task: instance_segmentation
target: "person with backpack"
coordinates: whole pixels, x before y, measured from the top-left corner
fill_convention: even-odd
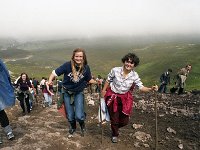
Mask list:
[[[92,78],[89,66],[88,67],[85,51],[83,48],[76,48],[73,52],[71,59],[71,60],[66,62],[62,65],[56,69],[52,71],[51,75],[50,75],[48,83],[53,85],[53,80],[58,76],[64,74],[62,85],[63,85],[64,99],[64,106],[65,104],[67,118],[70,125],[69,134],[73,135],[73,134],[76,130],[76,122],[78,122],[81,128],[81,136],[84,136],[85,128],[85,123],[86,115],[84,107],[86,105],[84,99],[84,91],[83,93],[84,88],[86,88],[88,83],[97,83]]]
[[[133,53],[128,53],[121,59],[123,64],[121,67],[116,67],[112,68],[110,73],[109,73],[101,94],[104,98],[107,106],[110,117],[111,122],[112,136],[111,141],[114,143],[118,143],[119,129],[120,128],[128,124],[130,115],[131,115],[133,106],[133,101],[132,90],[134,89],[135,85],[139,90],[144,92],[157,91],[158,88],[157,85],[150,87],[152,88],[146,87],[144,86],[140,79],[138,74],[134,70],[135,67],[139,65],[139,58]]]
[[[34,76],[32,83],[36,93],[34,94],[38,95],[38,87],[39,83],[37,79],[36,80]]]
[[[5,65],[0,58],[0,119],[1,127],[3,127],[5,133],[6,133],[8,140],[12,140],[14,137],[14,135],[11,127],[9,121],[9,119],[5,111],[5,109],[14,105],[15,103],[15,97],[13,85],[12,85],[9,73]],[[0,141],[1,144],[4,141]]]
[[[190,73],[191,69],[192,69],[192,65],[189,64],[187,65],[183,68],[181,68],[178,72],[176,76],[176,80],[175,85],[172,89],[171,87],[170,91],[171,93],[175,93],[178,89],[178,95],[182,94],[185,87],[185,83],[189,73]]]
[[[160,80],[161,84],[158,90],[159,93],[166,93],[167,89],[167,84],[170,84],[170,74],[172,71],[172,69],[168,69],[167,71],[163,73],[160,77]]]

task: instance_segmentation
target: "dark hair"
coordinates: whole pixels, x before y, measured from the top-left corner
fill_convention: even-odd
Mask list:
[[[138,66],[140,61],[138,57],[133,53],[129,53],[126,55],[121,59],[124,64],[126,60],[127,61],[131,60],[134,64],[135,67]]]
[[[168,69],[169,72],[172,72],[172,69]]]
[[[22,78],[23,75],[26,75],[26,81],[30,81],[30,80],[28,76],[24,71],[23,74],[22,72],[18,81],[21,82],[23,81]]]
[[[187,64],[186,67],[187,67],[191,66],[192,69],[192,66],[191,64]]]

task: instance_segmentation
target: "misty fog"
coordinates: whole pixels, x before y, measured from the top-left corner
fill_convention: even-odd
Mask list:
[[[0,2],[0,37],[11,37],[19,39],[44,38],[83,37],[87,37],[87,38],[99,36],[122,36],[126,35],[130,36],[145,35],[143,36],[154,34],[154,35],[165,34],[200,34],[200,10],[199,8],[200,4],[199,0],[138,0],[74,0],[2,0]]]

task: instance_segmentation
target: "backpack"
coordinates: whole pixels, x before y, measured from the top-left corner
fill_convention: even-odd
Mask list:
[[[36,88],[38,84],[38,81],[37,80],[33,80],[33,84],[34,88]]]

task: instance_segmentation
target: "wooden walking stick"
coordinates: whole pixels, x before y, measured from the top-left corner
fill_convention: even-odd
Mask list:
[[[56,84],[56,103],[58,100],[58,83],[59,81],[57,79]]]
[[[158,142],[158,133],[157,130],[158,132],[157,119],[157,96],[156,91],[154,91],[155,103],[155,150],[157,150]]]
[[[100,116],[100,121],[101,135],[101,145],[103,142],[103,129],[102,120],[102,116],[101,109],[102,111],[101,102],[101,87],[99,84],[99,106],[100,112],[99,110]]]

